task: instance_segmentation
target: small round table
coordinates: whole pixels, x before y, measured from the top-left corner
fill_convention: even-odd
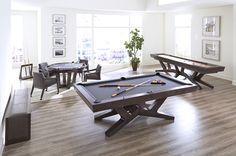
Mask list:
[[[75,83],[76,79],[77,73],[80,72],[82,73],[81,77],[83,80],[83,69],[86,68],[86,65],[81,63],[76,63],[67,62],[63,63],[57,63],[49,65],[48,68],[53,72],[51,73],[55,73],[56,75],[59,87],[65,87],[70,88],[73,83]],[[63,76],[62,82],[61,84],[60,78],[60,74],[64,75]]]

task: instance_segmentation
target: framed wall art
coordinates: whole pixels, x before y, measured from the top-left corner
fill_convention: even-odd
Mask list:
[[[66,43],[66,41],[65,37],[53,37],[53,46],[56,47],[65,47]]]
[[[202,32],[203,36],[216,37],[220,37],[220,18],[221,20],[220,16],[206,16],[208,17],[203,17],[202,22]]]
[[[208,59],[215,60],[219,61],[220,59],[220,41],[218,40],[203,40],[202,43],[202,57]]]
[[[61,35],[59,36],[65,35],[65,26],[55,26],[54,24],[53,29],[53,35]]]
[[[65,15],[61,14],[53,14],[52,16],[53,24],[65,24],[66,23],[66,19]]]
[[[66,52],[65,48],[53,48],[53,57],[65,57],[65,52]]]

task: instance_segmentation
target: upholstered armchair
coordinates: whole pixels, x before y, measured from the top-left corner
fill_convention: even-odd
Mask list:
[[[58,82],[56,78],[53,78],[45,77],[43,73],[41,72],[33,72],[33,83],[31,93],[31,98],[34,90],[34,88],[42,89],[40,100],[42,100],[44,93],[45,89],[46,89],[51,86],[55,84],[57,84],[57,95],[59,92],[59,87],[57,82]]]
[[[86,65],[86,70],[89,71],[89,67],[88,60],[84,59],[79,59],[79,63],[82,63]],[[85,72],[86,72],[86,71],[85,70]]]
[[[85,65],[86,67],[86,68],[78,70],[79,76],[81,76],[82,74],[82,77],[84,72],[88,72],[89,71],[89,67],[88,60],[84,59],[81,59],[79,58],[77,63],[81,63]],[[83,77],[82,78],[83,80]]]
[[[84,80],[86,83],[87,79],[89,79],[100,80],[101,78],[101,69],[102,67],[98,64],[96,68],[91,70],[89,70],[89,71],[84,73]]]
[[[52,71],[48,68],[48,63],[47,62],[43,62],[39,64],[39,72],[42,72],[43,73],[45,77],[49,77],[53,75]]]

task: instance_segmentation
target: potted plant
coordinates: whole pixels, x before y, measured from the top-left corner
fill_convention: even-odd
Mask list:
[[[142,49],[142,47],[144,40],[143,36],[138,33],[141,31],[136,28],[130,32],[131,38],[132,39],[128,42],[129,41],[125,41],[124,45],[127,50],[128,54],[130,58],[130,63],[132,67],[133,71],[136,71],[138,66],[139,66],[140,62],[140,58],[137,57],[137,52]]]

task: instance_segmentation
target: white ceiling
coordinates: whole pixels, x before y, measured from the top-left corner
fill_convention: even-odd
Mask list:
[[[169,11],[182,10],[198,8],[202,8],[215,7],[229,5],[236,4],[236,0],[190,0],[178,3],[173,4],[169,4],[160,6],[158,4],[158,0],[147,0],[147,5],[146,10],[149,11]]]
[[[233,4],[235,3],[236,5],[236,0],[191,0],[174,4],[170,4],[161,6],[158,6],[158,0],[137,0],[139,1],[131,0],[126,0],[127,2],[129,1],[133,1],[131,2],[136,3],[146,4],[146,6],[138,8],[141,9],[138,11],[165,11],[182,9],[191,8],[200,8],[213,7],[227,5]],[[47,4],[50,4],[51,7],[54,2],[55,2],[63,4],[64,2],[65,4],[65,6],[69,7],[70,5],[68,5],[68,0],[21,0],[12,0],[12,7],[13,9],[26,8],[35,8],[43,6],[47,6]],[[90,2],[94,1],[98,3],[99,1],[103,2],[106,0],[90,0]],[[77,5],[71,4],[71,7],[72,5],[75,9]],[[117,0],[115,1],[112,2],[119,3],[120,3],[119,0]],[[88,0],[84,0],[83,3],[89,2]],[[77,3],[79,3],[82,1],[78,0]],[[108,3],[111,0],[107,0]],[[124,10],[128,8],[126,7],[125,7]],[[128,3],[130,4],[132,4],[132,3]],[[124,2],[123,5],[124,7]]]

